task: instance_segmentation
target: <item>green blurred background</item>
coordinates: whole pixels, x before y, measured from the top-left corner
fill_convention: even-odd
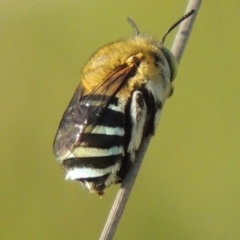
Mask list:
[[[114,186],[108,189],[103,199],[87,192],[74,183],[64,181],[64,176],[52,153],[52,142],[62,114],[72,95],[79,81],[79,72],[81,68],[94,51],[104,44],[133,34],[126,20],[126,16],[131,16],[136,22],[142,32],[152,33],[161,38],[170,25],[183,14],[187,1],[183,0],[141,1],[93,1],[88,0],[74,1],[53,0],[23,1],[1,0],[0,7],[0,92],[1,115],[0,119],[1,155],[0,178],[1,189],[0,206],[0,239],[5,240],[17,239],[84,240],[98,239],[119,186]],[[240,32],[239,28],[240,16],[240,0],[227,1],[219,0],[203,2],[180,66],[173,97],[166,104],[158,130],[149,148],[130,199],[116,235],[115,239],[131,239],[145,240],[154,239],[174,240],[178,239],[189,240],[211,240],[240,239],[240,81]],[[175,31],[166,40],[166,45],[171,47]]]

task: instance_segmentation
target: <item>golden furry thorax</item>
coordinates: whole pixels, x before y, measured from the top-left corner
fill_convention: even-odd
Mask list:
[[[89,93],[103,81],[105,80],[110,73],[120,66],[126,64],[130,66],[137,60],[139,65],[135,76],[130,79],[119,93],[124,95],[127,97],[134,89],[139,88],[150,80],[156,83],[157,85],[162,84],[159,80],[164,81],[163,77],[167,79],[171,82],[176,74],[176,68],[177,64],[175,63],[174,58],[171,54],[171,52],[164,47],[160,46],[153,38],[140,35],[138,35],[133,38],[128,39],[111,43],[100,48],[88,61],[85,65],[82,71],[82,79],[81,83],[84,90],[84,95]]]

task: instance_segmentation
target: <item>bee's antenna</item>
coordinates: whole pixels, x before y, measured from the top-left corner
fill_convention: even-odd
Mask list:
[[[134,19],[132,19],[129,17],[127,17],[127,20],[134,31],[137,36],[138,34],[139,36],[140,32],[136,24],[133,20]]]
[[[162,45],[164,42],[167,35],[177,26],[183,21],[193,14],[195,11],[194,9],[190,11],[180,18],[177,22],[173,24],[165,34],[162,39],[162,40],[160,44]]]

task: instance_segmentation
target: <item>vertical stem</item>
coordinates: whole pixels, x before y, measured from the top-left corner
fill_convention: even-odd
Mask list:
[[[124,210],[132,189],[139,170],[143,159],[149,144],[151,137],[143,140],[142,144],[137,152],[135,163],[127,174],[123,180],[121,187],[118,192],[110,212],[99,240],[112,240]],[[201,3],[201,0],[189,0],[188,7],[187,5],[186,12],[188,12],[193,9],[195,9],[196,13],[188,19],[182,22],[177,33],[171,50],[173,54],[176,58],[178,62],[180,61],[192,28],[195,19]]]
[[[195,9],[195,14],[194,14],[189,18],[180,24],[178,31],[175,37],[175,38],[171,51],[175,57],[178,63],[180,61],[184,51],[190,34],[196,17],[201,4],[201,0],[189,0],[189,2],[185,11],[185,13],[189,12],[190,11],[193,9]]]

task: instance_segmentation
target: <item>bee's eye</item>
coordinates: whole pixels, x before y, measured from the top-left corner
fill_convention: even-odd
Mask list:
[[[167,61],[169,65],[170,71],[170,81],[172,82],[175,78],[177,74],[177,62],[175,58],[171,52],[171,51],[166,48],[162,46],[161,48],[160,48]]]

